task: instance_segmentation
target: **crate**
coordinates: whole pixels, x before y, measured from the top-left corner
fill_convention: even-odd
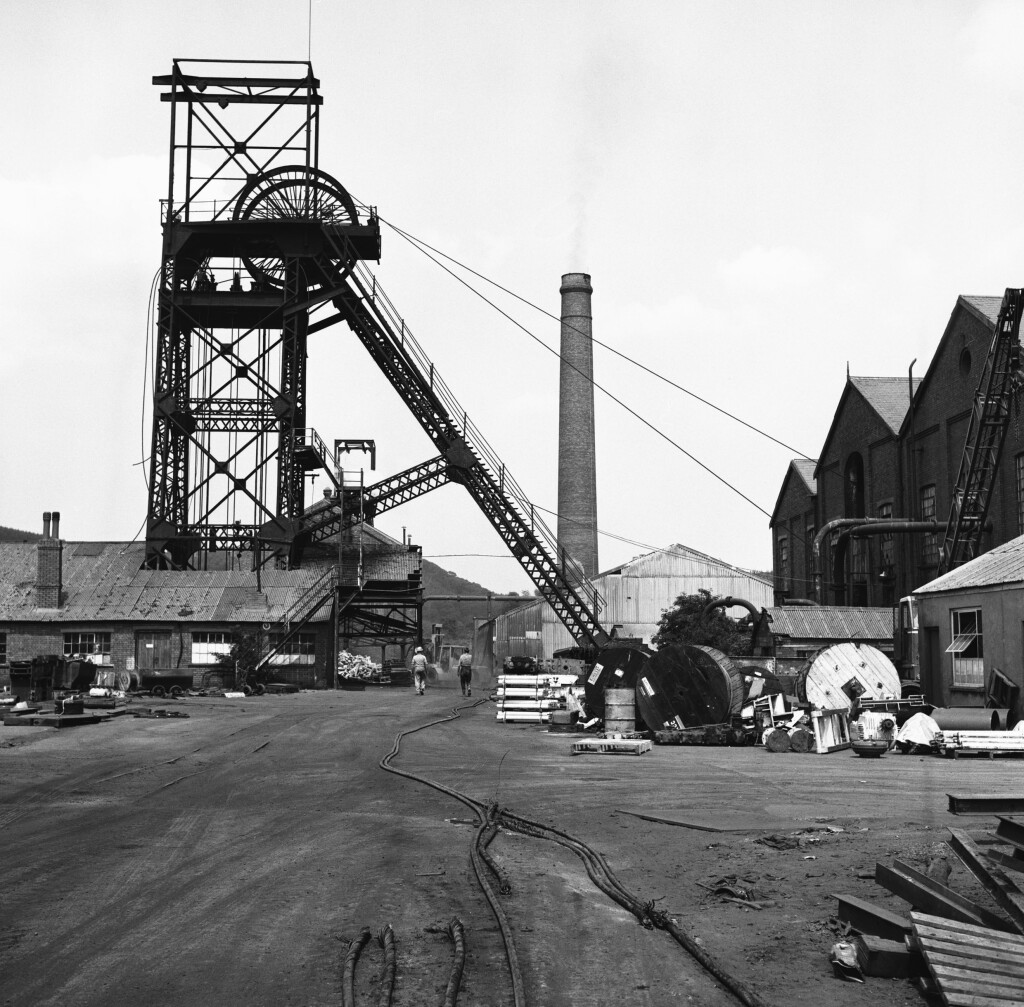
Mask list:
[[[628,754],[639,755],[652,750],[652,745],[649,740],[615,739],[589,739],[573,742],[571,755],[586,754]]]

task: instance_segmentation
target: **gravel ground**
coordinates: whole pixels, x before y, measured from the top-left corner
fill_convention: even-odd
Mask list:
[[[511,1005],[503,945],[469,864],[473,812],[445,795],[377,768],[398,732],[443,716],[462,699],[450,690],[433,687],[421,699],[411,689],[270,696],[240,700],[203,698],[162,705],[191,714],[187,719],[119,719],[73,730],[0,727],[0,1002],[13,1005],[190,1004],[340,1005],[344,950],[361,929],[393,925],[399,945],[395,1005],[442,1004],[452,950],[442,926],[457,915],[466,926],[468,955],[460,1005]],[[569,755],[572,737],[533,726],[498,725],[487,703],[405,739],[396,766],[570,832],[603,853],[625,887],[668,912],[735,976],[773,1005],[921,1004],[925,1001],[907,981],[870,979],[862,986],[833,978],[827,958],[836,933],[834,892],[859,894],[901,911],[908,907],[862,876],[897,858],[921,867],[951,826],[977,829],[990,821],[948,815],[946,793],[1013,791],[1024,762],[940,759],[890,754],[881,759],[769,753],[761,749],[657,748],[642,756]],[[541,1007],[737,1003],[664,933],[646,930],[593,886],[573,854],[559,846],[503,832],[490,848],[515,887],[503,904],[514,933],[529,1003]],[[376,1004],[382,953],[375,940],[368,945],[356,974],[357,1004]],[[747,831],[713,831],[648,820],[632,812],[734,826],[742,812]],[[952,887],[992,907],[971,877],[950,854]],[[761,909],[726,901],[708,889],[724,884],[745,889]]]

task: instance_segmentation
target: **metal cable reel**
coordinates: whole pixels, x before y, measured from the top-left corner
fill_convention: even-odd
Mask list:
[[[303,166],[283,166],[258,175],[241,191],[235,203],[234,220],[311,221],[334,228],[355,225],[358,221],[356,204],[341,183],[322,170]],[[351,270],[355,258],[334,254],[345,245],[342,237],[336,245],[331,241],[329,251],[314,257],[315,266],[307,270],[306,286],[312,288],[334,285],[342,281]],[[285,283],[283,259],[275,256],[256,256],[242,259],[247,270],[257,283],[280,289]]]

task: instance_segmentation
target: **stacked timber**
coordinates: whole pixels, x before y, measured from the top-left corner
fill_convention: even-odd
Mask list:
[[[495,696],[497,707],[496,720],[500,722],[549,723],[553,711],[565,709],[567,689],[577,683],[577,676],[569,674],[507,674],[498,676],[497,690]]]
[[[878,978],[915,977],[922,990],[949,1005],[1010,1006],[1024,1002],[1019,990],[1024,974],[1024,858],[1024,826],[1011,818],[999,817],[996,831],[984,837],[984,854],[975,839],[960,829],[951,829],[947,844],[992,898],[992,906],[983,905],[952,890],[945,882],[950,870],[937,871],[932,868],[945,862],[941,856],[935,856],[925,872],[897,860],[892,865],[876,864],[875,882],[907,903],[908,910],[896,911],[852,895],[838,895],[838,917],[849,925],[861,974]],[[1008,853],[998,850],[999,843],[1009,848]]]

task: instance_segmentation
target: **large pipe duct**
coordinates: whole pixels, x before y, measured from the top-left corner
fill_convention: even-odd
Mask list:
[[[594,409],[591,297],[593,290],[588,273],[569,273],[562,276],[559,413],[558,507],[557,534],[560,547],[579,564],[589,578],[598,572],[596,497],[596,463]]]

